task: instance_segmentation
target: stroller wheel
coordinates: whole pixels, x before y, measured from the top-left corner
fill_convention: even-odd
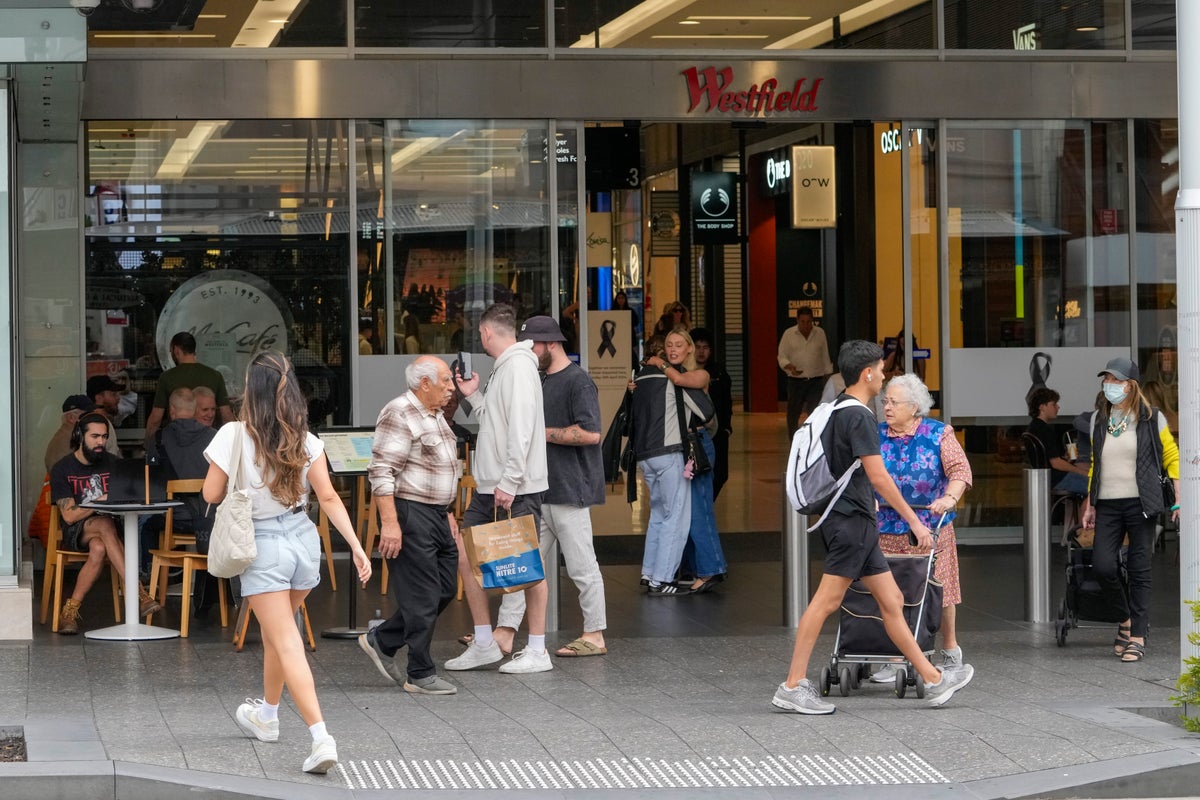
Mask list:
[[[1063,617],[1059,617],[1055,623],[1056,641],[1058,646],[1061,647],[1065,646],[1066,638],[1067,638],[1068,626],[1066,621]]]
[[[827,696],[829,695],[832,682],[832,676],[829,666],[825,666],[821,668],[820,679],[820,687],[822,696]]]
[[[864,673],[866,665],[860,664],[855,666],[851,670],[851,685],[852,689],[856,690],[860,689],[861,681],[866,677]]]
[[[849,666],[843,666],[840,671],[839,676],[839,686],[840,692],[843,697],[848,697],[852,687],[851,671]]]
[[[903,699],[907,691],[907,678],[906,667],[903,665],[897,665],[895,679],[895,693],[898,698]]]
[[[920,699],[924,699],[925,695],[925,682],[918,672],[915,676],[914,682],[916,698]]]

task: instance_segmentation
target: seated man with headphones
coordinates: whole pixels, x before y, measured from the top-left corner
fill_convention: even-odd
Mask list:
[[[87,552],[90,556],[79,571],[72,594],[63,604],[59,634],[72,635],[79,632],[81,602],[102,572],[106,560],[118,565],[124,565],[124,548],[115,517],[81,507],[85,503],[106,499],[117,459],[106,451],[109,435],[108,419],[100,414],[92,412],[79,417],[70,440],[72,452],[54,464],[50,471],[51,499],[58,507],[62,520],[62,538],[60,546],[64,549]],[[162,608],[139,583],[138,591],[140,602],[139,617],[156,612]]]

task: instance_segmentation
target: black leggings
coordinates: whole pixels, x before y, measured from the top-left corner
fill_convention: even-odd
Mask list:
[[[1145,516],[1139,498],[1097,500],[1093,560],[1094,573],[1115,603],[1131,621],[1131,636],[1142,638],[1148,634],[1151,593],[1151,552],[1155,530],[1155,518]],[[1119,574],[1119,552],[1126,533],[1129,538],[1127,563],[1128,581],[1128,596],[1121,584]]]

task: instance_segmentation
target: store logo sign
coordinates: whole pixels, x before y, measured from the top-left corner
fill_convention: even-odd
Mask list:
[[[773,154],[766,159],[766,184],[770,194],[785,193],[790,185],[792,173],[792,166],[790,154],[783,155]]]
[[[1013,49],[1018,51],[1038,49],[1037,23],[1030,23],[1012,31]]]
[[[699,244],[728,244],[738,242],[738,225],[736,204],[737,190],[737,174],[722,172],[714,173],[696,172],[691,174],[692,211],[693,219],[693,240]]]
[[[709,67],[702,69],[690,67],[682,71],[689,96],[688,114],[704,104],[703,111],[758,116],[774,113],[795,112],[812,112],[817,110],[817,96],[822,78],[796,80],[791,90],[778,91],[780,84],[776,77],[771,77],[759,84],[753,84],[746,88],[737,88],[733,67],[726,66],[722,68]]]

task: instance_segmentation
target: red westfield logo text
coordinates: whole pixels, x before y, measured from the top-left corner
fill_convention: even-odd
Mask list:
[[[777,92],[778,81],[773,77],[744,89],[733,88],[734,76],[732,67],[699,69],[694,66],[682,71],[687,84],[689,96],[689,113],[697,109],[704,100],[708,101],[703,111],[710,112],[751,114],[755,115],[775,112],[798,111],[812,112],[817,110],[817,93],[823,79],[815,78],[805,90],[806,77],[796,81],[792,90]]]

